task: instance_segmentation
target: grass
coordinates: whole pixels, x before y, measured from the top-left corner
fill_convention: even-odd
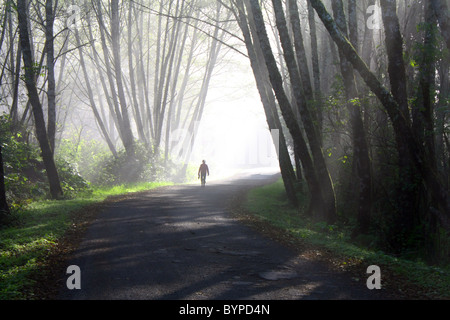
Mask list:
[[[285,194],[283,184],[280,180],[273,184],[257,188],[250,191],[245,205],[246,212],[250,212],[255,217],[283,230],[296,239],[310,245],[330,251],[339,258],[341,264],[356,263],[362,266],[377,265],[381,268],[383,277],[383,270],[389,271],[391,277],[397,277],[410,283],[412,287],[421,291],[420,296],[431,298],[450,298],[450,266],[440,268],[427,265],[420,261],[412,261],[391,256],[379,250],[355,244],[350,241],[351,230],[342,226],[328,225],[324,223],[317,223],[301,214],[289,204]],[[306,199],[300,199],[304,204]]]
[[[73,214],[89,206],[103,202],[108,197],[143,191],[170,184],[171,183],[144,183],[129,185],[124,185],[108,188],[95,188],[92,193],[83,195],[74,199],[57,201],[52,200],[32,202],[24,208],[15,209],[11,215],[11,224],[6,227],[0,228],[0,300],[18,300],[34,298],[33,287],[35,283],[35,275],[40,272],[47,256],[56,246],[73,224]]]

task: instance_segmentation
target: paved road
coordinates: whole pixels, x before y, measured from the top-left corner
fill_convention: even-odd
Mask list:
[[[78,265],[81,270],[81,290],[70,290],[62,287],[59,299],[108,300],[122,299],[131,300],[151,299],[190,300],[267,299],[280,300],[303,299],[375,299],[387,297],[376,290],[367,290],[364,281],[355,282],[349,275],[330,271],[322,264],[305,260],[288,248],[263,236],[252,229],[235,220],[230,216],[227,208],[232,197],[250,187],[270,182],[276,177],[272,174],[249,174],[227,180],[211,182],[203,189],[198,185],[186,185],[166,187],[141,194],[137,197],[108,205],[97,217],[87,230],[85,238],[68,263]]]

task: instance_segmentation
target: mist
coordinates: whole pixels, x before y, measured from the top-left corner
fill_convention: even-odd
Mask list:
[[[33,1],[17,0],[17,9],[10,0],[0,4],[2,26],[0,62],[2,66],[0,107],[6,158],[6,180],[11,189],[27,186],[29,194],[42,189],[56,199],[89,186],[108,186],[153,181],[197,183],[197,170],[203,159],[210,165],[211,179],[222,179],[243,170],[270,170],[280,174],[288,204],[305,211],[312,218],[332,225],[338,222],[355,226],[354,236],[376,233],[386,235],[380,242],[394,252],[401,252],[420,228],[423,236],[414,249],[427,248],[426,256],[445,255],[446,249],[436,247],[441,236],[440,230],[448,230],[450,170],[449,160],[448,75],[448,1],[365,1],[274,0],[270,1],[156,0]],[[20,192],[10,192],[10,202],[17,198]]]

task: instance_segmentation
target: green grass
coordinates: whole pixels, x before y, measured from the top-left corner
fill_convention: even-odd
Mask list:
[[[377,265],[381,268],[388,268],[390,272],[401,277],[416,286],[423,288],[423,294],[430,297],[450,297],[450,267],[433,267],[419,261],[412,261],[391,256],[381,251],[350,242],[350,229],[342,226],[329,225],[315,222],[303,215],[297,210],[290,206],[285,195],[283,183],[280,178],[276,183],[251,190],[248,195],[247,201],[245,205],[247,211],[259,219],[284,230],[296,238],[317,247],[326,249],[341,258],[343,265],[348,261],[356,261],[360,264],[367,265]],[[300,199],[302,203],[307,199]]]
[[[54,201],[52,200],[33,202],[25,207],[14,210],[11,216],[11,224],[6,227],[0,228],[0,300],[33,299],[34,275],[39,272],[48,254],[56,245],[73,223],[71,214],[86,207],[103,201],[108,197],[143,191],[170,184],[162,183],[143,183],[131,185],[125,185],[109,188],[102,188],[94,189],[92,193],[81,196],[74,199]]]

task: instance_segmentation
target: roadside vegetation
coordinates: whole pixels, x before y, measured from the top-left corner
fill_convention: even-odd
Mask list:
[[[392,255],[383,248],[382,235],[373,233],[363,237],[352,237],[353,224],[341,218],[333,225],[315,221],[305,214],[307,206],[307,198],[299,193],[299,202],[303,204],[299,211],[290,204],[285,192],[282,179],[272,184],[254,189],[250,191],[244,204],[244,211],[253,219],[274,227],[276,233],[289,239],[290,244],[298,248],[314,248],[315,255],[330,254],[333,258],[333,266],[343,270],[357,270],[359,275],[354,277],[355,281],[365,281],[370,274],[366,274],[366,268],[371,265],[380,265],[382,286],[386,285],[402,294],[408,294],[416,298],[445,299],[450,298],[450,266],[445,264],[432,266],[429,265],[419,257],[406,253],[402,255]]]
[[[64,192],[64,197],[58,200],[52,200],[41,156],[37,146],[28,143],[29,137],[22,133],[7,134],[11,124],[7,117],[1,116],[0,121],[0,144],[2,148],[6,196],[10,212],[1,216],[0,223],[0,300],[39,299],[35,290],[35,284],[47,266],[47,258],[57,250],[65,250],[59,246],[67,234],[79,226],[78,222],[83,223],[92,212],[91,208],[101,205],[104,201],[115,197],[168,185],[175,179],[173,170],[166,169],[149,155],[141,151],[136,159],[137,169],[134,173],[134,181],[128,182],[129,173],[121,170],[125,156],[120,154],[115,158],[96,141],[64,139],[58,144],[56,163]]]
[[[72,199],[60,200],[42,200],[34,201],[13,210],[10,216],[10,222],[7,227],[0,228],[0,300],[41,299],[36,294],[35,289],[36,281],[47,266],[47,258],[56,250],[64,250],[64,248],[57,248],[61,241],[67,233],[78,227],[75,220],[82,211],[81,219],[87,219],[87,215],[91,214],[89,208],[100,204],[110,197],[123,195],[128,193],[144,191],[172,184],[165,182],[150,182],[110,187],[92,188],[91,192],[76,196]]]

